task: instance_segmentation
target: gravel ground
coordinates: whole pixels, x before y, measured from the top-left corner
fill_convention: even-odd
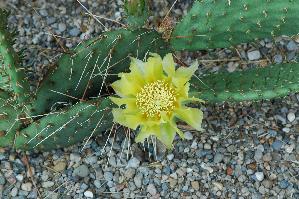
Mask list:
[[[109,132],[90,141],[81,153],[82,144],[69,148],[42,153],[30,153],[26,154],[0,149],[0,198],[46,198],[50,199],[63,198],[198,198],[299,198],[299,115],[297,111],[299,104],[299,95],[295,94],[281,99],[254,103],[206,105],[203,109],[205,116],[203,126],[205,131],[199,134],[185,127],[186,141],[176,140],[174,151],[166,151],[160,143],[142,145],[134,143],[133,134],[119,130],[109,136]],[[74,0],[59,1],[49,0],[28,1],[8,0],[0,3],[1,6],[5,6],[12,10],[12,15],[9,20],[13,26],[17,26],[20,35],[17,39],[16,48],[26,47],[24,64],[29,65],[28,70],[34,86],[63,50],[74,46],[82,40],[101,33],[105,29],[98,22],[86,15],[82,7]],[[177,54],[188,64],[195,59],[200,60],[202,71],[209,70],[216,71],[222,69],[230,71],[241,70],[252,67],[262,67],[270,63],[280,63],[297,59],[299,46],[295,38],[280,37],[273,40],[266,39],[249,44],[244,44],[231,49],[222,49],[189,53],[185,52]],[[121,1],[95,0],[81,0],[83,4],[95,14],[114,20],[121,20],[122,12]],[[156,16],[151,17],[153,26],[159,17],[165,16],[173,1],[164,1],[160,0],[153,3]],[[190,1],[180,0],[171,13],[172,18],[180,18],[190,6]],[[111,21],[101,20],[108,29],[115,29],[121,25]]]

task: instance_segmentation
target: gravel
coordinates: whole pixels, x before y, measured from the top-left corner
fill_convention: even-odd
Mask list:
[[[33,173],[32,179],[22,158],[25,154],[9,150],[0,149],[0,198],[162,198],[299,198],[298,178],[299,168],[299,126],[298,122],[299,94],[293,94],[284,98],[267,101],[229,104],[206,104],[201,108],[204,112],[203,131],[198,133],[191,130],[184,131],[186,140],[175,139],[173,150],[166,150],[158,141],[156,147],[151,143],[135,144],[132,132],[130,138],[121,130],[115,134],[105,133],[90,141],[81,152],[82,143],[72,147],[41,153],[32,152],[26,154]],[[104,29],[97,21],[87,15],[80,5],[71,0],[63,1],[46,0],[30,1],[6,0],[6,6],[13,10],[10,20],[12,26],[16,26],[21,35],[17,38],[16,48],[25,48],[25,65],[31,65],[29,77],[36,83],[48,69],[48,65],[56,61],[58,52],[62,51],[61,47],[50,33],[56,34],[65,48],[75,47],[80,41],[100,34]],[[296,61],[298,53],[298,40],[285,37],[280,37],[273,39],[265,39],[248,44],[239,45],[231,49],[220,49],[202,52],[187,53],[181,52],[176,55],[189,65],[195,58],[199,60],[201,71],[218,71],[223,69],[232,72],[264,65],[266,59],[267,64],[283,63],[289,61]],[[96,15],[115,20],[123,17],[122,1],[99,1],[83,0],[82,3]],[[157,13],[150,22],[152,26],[157,17],[164,17],[174,1],[152,1]],[[179,18],[189,8],[192,0],[180,1],[174,7],[170,15]],[[117,29],[119,25],[110,21],[101,20],[108,29]],[[216,61],[202,62],[200,60],[228,60],[220,62]]]

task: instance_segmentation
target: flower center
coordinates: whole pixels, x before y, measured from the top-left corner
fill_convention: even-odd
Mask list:
[[[174,106],[176,99],[175,94],[175,90],[168,85],[169,84],[162,80],[157,80],[157,81],[145,85],[142,89],[136,96],[136,103],[137,107],[141,110],[142,113],[149,117],[160,116],[160,112],[165,112],[169,113],[173,110],[175,106]]]

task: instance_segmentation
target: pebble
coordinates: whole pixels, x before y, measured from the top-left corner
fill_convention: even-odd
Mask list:
[[[293,41],[292,40],[288,42],[290,43],[287,44],[287,47],[288,51],[296,51],[298,48],[297,44]]]
[[[80,35],[81,31],[77,28],[72,28],[69,32],[71,36],[76,37]]]
[[[47,182],[43,182],[42,185],[43,188],[49,188],[53,186],[54,184],[54,182],[50,181],[45,181]]]
[[[197,191],[199,190],[200,186],[198,181],[192,181],[191,184],[192,188]]]
[[[289,185],[289,182],[286,180],[281,180],[279,183],[279,187],[282,189],[286,189]]]
[[[4,176],[1,175],[1,172],[0,175],[0,185],[5,185],[6,181]]]
[[[205,143],[204,145],[204,149],[209,150],[211,149],[211,145],[209,143]]]
[[[14,187],[11,191],[10,194],[12,197],[16,197],[18,193],[18,188]]]
[[[184,134],[186,140],[193,140],[193,136],[191,132],[188,131],[187,130]]]
[[[272,146],[273,149],[279,151],[281,148],[283,144],[280,140],[277,140],[273,142],[271,146]]]
[[[77,153],[71,153],[70,156],[70,161],[75,162],[79,162],[81,159],[81,155]]]
[[[255,176],[258,181],[263,181],[264,177],[264,173],[262,172],[257,172],[256,171]]]
[[[140,160],[138,160],[138,159],[134,157],[129,160],[127,165],[126,168],[138,168],[140,164]]]
[[[250,60],[251,61],[260,59],[261,57],[260,51],[256,50],[252,51],[251,51],[247,53],[249,61]]]
[[[293,122],[296,118],[295,113],[291,112],[289,113],[288,113],[287,117],[290,122]]]
[[[58,28],[60,32],[64,32],[66,29],[66,25],[63,23],[59,23],[58,26]]]
[[[214,157],[214,162],[215,164],[220,163],[223,159],[224,155],[223,157],[223,154],[219,153],[216,153]]]
[[[174,156],[174,154],[169,154],[168,153],[167,158],[169,161],[173,160]]]
[[[283,62],[283,58],[281,54],[278,54],[274,56],[274,62],[278,64],[279,64]]]
[[[94,198],[94,196],[93,192],[92,192],[88,190],[89,191],[85,191],[84,194],[84,196],[88,198]]]
[[[32,189],[32,183],[30,182],[26,182],[28,183],[24,183],[21,185],[21,189],[24,191],[30,192]]]
[[[82,165],[81,165],[78,167],[74,169],[73,174],[76,176],[82,177],[86,177],[88,176],[90,172],[88,166],[84,164]]]
[[[156,186],[155,188],[154,184],[149,184],[147,187],[147,192],[151,194],[153,196],[155,196],[157,193]]]
[[[54,170],[59,172],[64,171],[67,165],[65,161],[60,161],[56,163],[53,168]]]
[[[142,183],[143,175],[141,174],[137,174],[134,178],[134,182],[137,188],[141,188],[142,187]]]

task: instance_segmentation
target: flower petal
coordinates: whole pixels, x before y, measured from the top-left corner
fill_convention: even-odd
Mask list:
[[[203,117],[203,113],[201,110],[194,108],[184,107],[186,108],[179,108],[175,110],[175,113],[176,117],[184,121],[197,130],[200,131],[202,130],[201,125]]]
[[[176,65],[173,59],[173,57],[171,53],[167,54],[163,59],[163,69],[169,77],[170,76],[174,76],[175,74],[175,65]]]
[[[141,87],[142,85],[135,83],[137,82],[131,81],[130,82],[131,77],[124,73],[123,73],[120,75],[121,79],[111,84],[112,87],[116,93],[118,95],[122,97],[127,96],[125,97],[135,96],[141,89]]]
[[[151,126],[151,127],[144,125],[142,125],[139,132],[135,138],[135,141],[138,142],[144,142],[145,139],[152,135],[158,136],[156,135],[160,133],[159,125]]]
[[[162,61],[161,57],[157,54],[151,54],[152,57],[151,58],[150,56],[145,64],[145,80],[148,82],[152,82],[156,80],[162,79],[163,73]]]
[[[169,124],[171,123],[164,123],[160,125],[160,129],[161,133],[157,135],[157,137],[162,143],[166,145],[167,148],[172,148],[172,144],[176,134],[176,130]]]
[[[186,84],[191,78],[195,72],[198,68],[198,62],[196,61],[189,67],[181,67],[177,69],[173,78],[173,82],[176,87],[180,87]]]
[[[137,113],[130,113],[129,115],[127,109],[114,109],[112,110],[114,121],[115,122],[132,129],[136,130],[139,125],[143,123],[143,119],[142,115],[141,115]]]

